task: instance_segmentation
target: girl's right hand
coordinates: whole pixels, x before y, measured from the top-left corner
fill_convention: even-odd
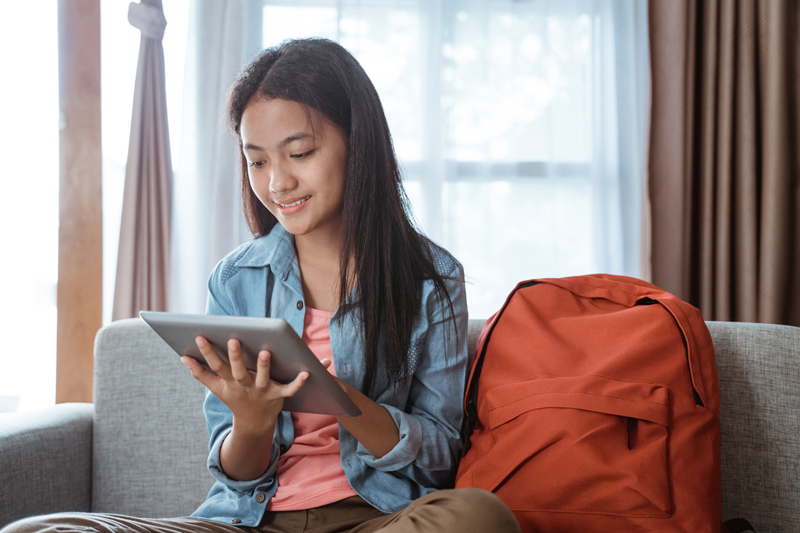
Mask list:
[[[193,377],[202,383],[232,411],[236,431],[241,434],[260,435],[271,435],[278,416],[284,405],[284,399],[297,393],[308,378],[308,372],[302,372],[289,384],[281,384],[270,379],[270,365],[271,353],[265,350],[259,353],[256,372],[249,371],[245,366],[239,341],[232,339],[228,341],[228,363],[221,358],[204,337],[196,337],[196,343],[208,365],[215,373],[210,372],[192,358],[185,356],[180,360],[190,368]]]

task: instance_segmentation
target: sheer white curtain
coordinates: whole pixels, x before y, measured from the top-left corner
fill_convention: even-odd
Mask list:
[[[261,3],[245,0],[192,0],[189,9],[189,25],[184,89],[182,134],[179,163],[175,173],[172,238],[173,242],[172,297],[172,311],[202,313],[205,307],[207,277],[216,263],[229,251],[250,237],[241,210],[237,145],[227,131],[224,110],[226,93],[243,64],[260,48]]]
[[[641,276],[642,205],[649,88],[646,0],[386,0],[302,0],[298,1],[240,0],[226,4],[238,6],[239,26],[218,37],[224,16],[195,18],[195,35],[216,44],[207,50],[254,50],[290,38],[320,36],[337,40],[357,57],[380,92],[417,220],[422,229],[461,260],[466,269],[471,317],[486,317],[499,307],[508,291],[521,279],[603,272]],[[183,302],[197,301],[192,310],[203,310],[196,297],[204,297],[204,279],[213,262],[247,236],[228,229],[220,239],[221,222],[209,228],[209,220],[238,216],[238,183],[233,161],[223,169],[206,163],[207,179],[199,170],[180,169],[195,189],[194,242],[172,255],[193,263],[176,269],[177,282],[203,294],[183,295]],[[223,131],[221,96],[230,81],[207,69],[216,60],[206,57],[195,68],[209,72],[204,91],[216,83],[218,94],[198,110],[217,113],[216,127]],[[192,136],[216,139],[212,149],[194,150],[204,157],[225,148],[221,137],[197,127]],[[211,195],[207,182],[215,180],[230,192]]]

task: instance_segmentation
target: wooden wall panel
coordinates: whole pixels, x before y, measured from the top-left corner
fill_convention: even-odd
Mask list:
[[[101,189],[102,167],[101,144],[100,39],[100,0],[58,0],[58,17],[60,130],[59,254],[57,303],[58,311],[57,346],[56,402],[92,402],[93,348],[95,334],[102,324],[102,200]]]

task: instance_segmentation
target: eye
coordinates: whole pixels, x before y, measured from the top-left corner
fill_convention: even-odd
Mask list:
[[[304,153],[291,155],[290,157],[296,160],[302,160],[310,156],[315,150],[314,151],[313,149],[309,151]]]
[[[259,168],[263,166],[265,162],[263,161],[256,161],[252,162],[248,162],[248,167],[251,168]]]

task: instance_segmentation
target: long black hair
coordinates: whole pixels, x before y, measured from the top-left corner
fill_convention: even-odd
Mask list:
[[[416,230],[410,218],[409,202],[404,190],[386,119],[378,94],[363,68],[351,54],[337,43],[324,39],[289,40],[278,46],[263,50],[242,70],[228,95],[227,111],[229,126],[238,138],[241,151],[240,124],[245,107],[254,98],[276,98],[297,102],[320,113],[341,129],[348,141],[347,165],[343,197],[343,240],[340,255],[340,307],[346,303],[350,287],[355,287],[356,299],[349,304],[359,309],[363,324],[362,337],[365,349],[364,391],[372,390],[377,378],[377,357],[383,328],[386,356],[384,363],[389,383],[395,383],[408,373],[408,354],[414,320],[419,312],[423,281],[432,280],[443,316],[453,318],[453,307],[442,276],[435,268],[432,253],[434,245]],[[241,184],[244,213],[250,229],[255,237],[268,234],[278,221],[260,201],[250,187],[246,159],[241,152]]]

